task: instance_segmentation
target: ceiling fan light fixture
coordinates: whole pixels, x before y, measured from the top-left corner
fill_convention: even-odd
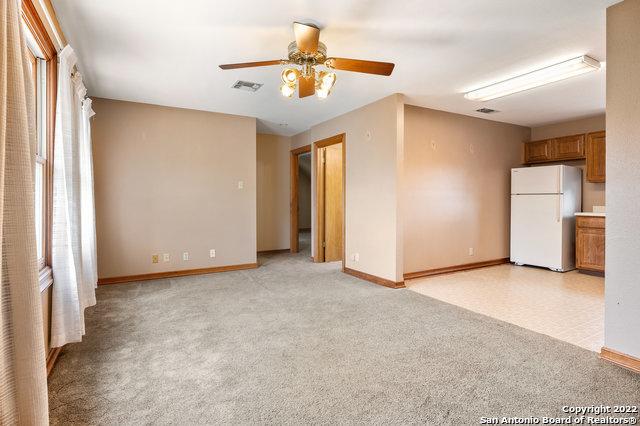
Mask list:
[[[316,96],[320,99],[325,99],[329,96],[330,92],[330,90],[328,89],[320,88],[316,90]]]
[[[298,79],[300,75],[300,71],[294,68],[286,68],[282,71],[281,78],[282,76],[282,81],[287,85],[295,85],[295,84]]]
[[[330,92],[336,81],[336,75],[334,72],[320,71],[318,78],[319,90],[325,90],[328,92]]]
[[[291,85],[292,84],[282,84],[280,87],[280,91],[283,96],[289,98],[293,97],[292,96],[295,92],[295,84]]]

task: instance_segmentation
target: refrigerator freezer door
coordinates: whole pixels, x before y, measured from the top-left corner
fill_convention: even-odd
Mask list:
[[[553,194],[562,192],[562,166],[544,166],[538,167],[515,168],[511,170],[511,194]]]
[[[557,270],[563,270],[563,243],[562,196],[553,194],[546,194],[542,195],[511,195],[511,248],[510,261],[517,263],[545,267]]]

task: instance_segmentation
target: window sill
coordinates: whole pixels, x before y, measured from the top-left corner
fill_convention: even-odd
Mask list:
[[[47,266],[46,266],[40,270],[39,279],[39,284],[40,292],[42,293],[43,292],[53,284],[53,276],[51,267]]]

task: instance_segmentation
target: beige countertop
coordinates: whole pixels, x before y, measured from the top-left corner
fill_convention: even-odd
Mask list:
[[[606,217],[606,213],[604,212],[578,212],[574,214],[577,216],[582,216],[601,217]]]

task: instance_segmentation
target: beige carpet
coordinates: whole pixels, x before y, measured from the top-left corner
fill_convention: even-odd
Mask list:
[[[49,380],[52,424],[269,424],[404,423],[443,425],[478,424],[482,416],[564,416],[562,405],[640,404],[640,377],[599,360],[593,352],[405,290],[394,290],[370,284],[339,272],[339,264],[311,264],[306,253],[293,256],[286,254],[260,258],[260,269],[100,287],[97,306],[87,311],[87,334],[83,342],[66,346]]]

